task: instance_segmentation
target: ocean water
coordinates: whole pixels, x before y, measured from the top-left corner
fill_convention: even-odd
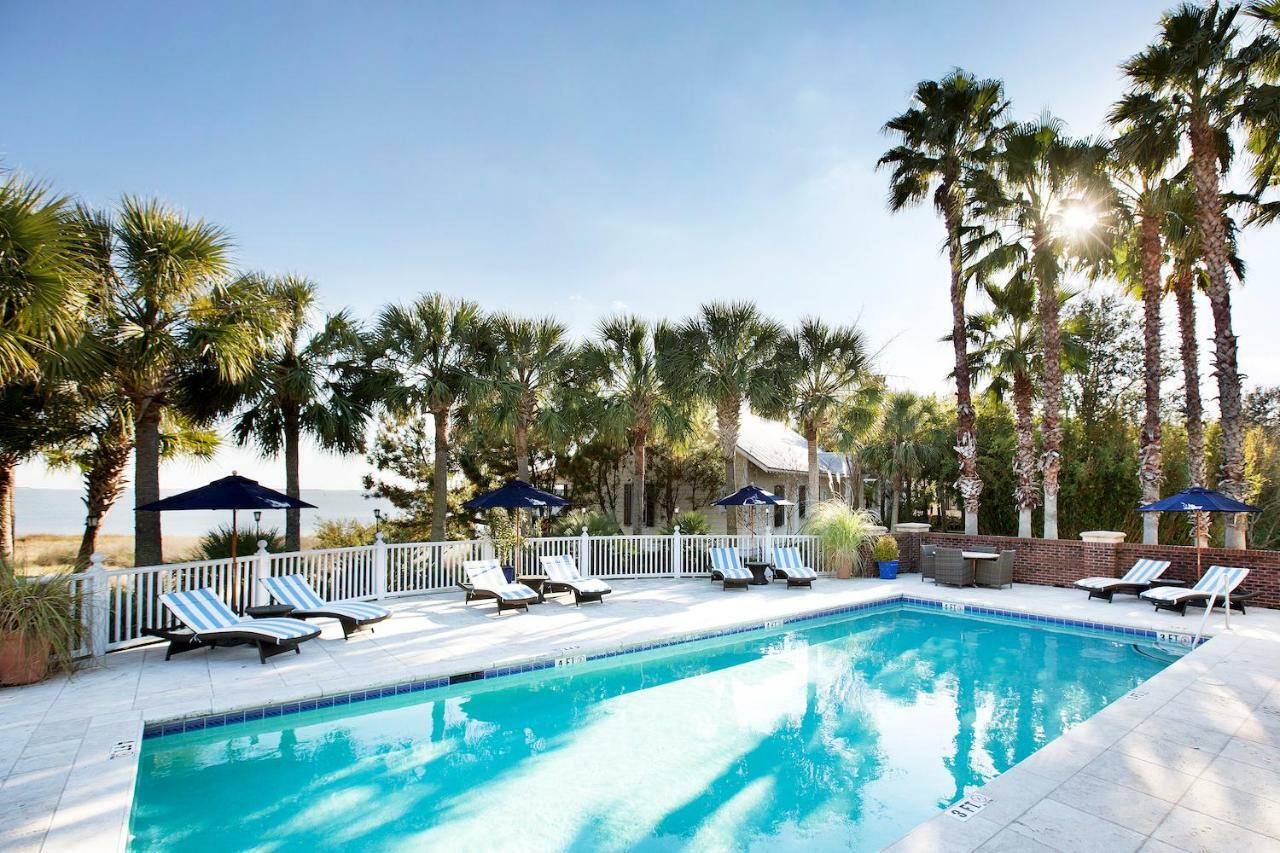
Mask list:
[[[801,629],[762,632],[573,666],[144,740],[131,824],[132,851],[297,850],[449,851],[670,850],[876,850],[1043,746],[1157,672],[1163,665],[1115,638],[902,608],[815,622]]]
[[[16,525],[18,536],[32,534],[80,534],[83,530],[85,511],[81,492],[77,490],[18,487],[15,494]],[[311,533],[317,520],[356,518],[372,524],[375,505],[387,512],[389,508],[385,501],[377,503],[364,499],[360,490],[304,490],[301,494],[303,500],[316,505],[318,509],[301,511],[303,534]],[[201,535],[215,527],[231,523],[231,512],[184,511],[163,513],[163,531],[169,535]],[[102,522],[102,533],[132,535],[134,496],[132,489],[126,491]],[[282,511],[263,511],[262,528],[284,528],[286,514]],[[239,513],[241,529],[253,529],[252,511]],[[173,494],[181,490],[164,490],[161,497]]]

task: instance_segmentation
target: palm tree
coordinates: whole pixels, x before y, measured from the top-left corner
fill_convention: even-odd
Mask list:
[[[1280,0],[1259,0],[1248,7],[1247,13],[1261,22],[1262,35],[1253,42],[1251,57],[1258,73],[1253,76],[1243,97],[1240,113],[1248,133],[1247,146],[1253,158],[1252,171],[1255,181],[1253,189],[1256,205],[1248,220],[1250,224],[1267,225],[1280,218],[1280,200],[1265,200],[1261,197],[1269,189],[1280,185],[1280,85],[1280,34]]]
[[[957,409],[956,445],[961,473],[957,484],[964,501],[966,534],[976,534],[982,484],[977,467],[977,442],[965,343],[965,290],[962,236],[965,229],[966,186],[985,169],[994,154],[1007,106],[1001,81],[978,79],[959,69],[938,81],[923,81],[917,86],[910,109],[886,123],[885,130],[899,136],[900,143],[882,157],[877,166],[892,166],[889,206],[894,212],[923,201],[932,194],[933,205],[945,221],[950,269],[950,292]]]
[[[975,191],[974,211],[995,225],[995,229],[976,237],[970,250],[975,252],[984,245],[1003,244],[987,256],[1007,266],[1024,267],[1034,280],[1041,333],[1043,372],[1043,440],[1040,464],[1044,495],[1044,538],[1058,538],[1057,498],[1063,433],[1061,419],[1062,378],[1061,279],[1070,265],[1100,264],[1108,244],[1094,238],[1094,211],[1111,208],[1111,190],[1105,171],[1110,149],[1100,142],[1069,139],[1060,121],[1047,115],[1007,130],[991,176],[983,179]]]
[[[77,344],[87,297],[82,265],[66,198],[52,196],[44,186],[12,175],[0,184],[0,387],[4,400],[4,417],[0,419],[0,561],[12,556],[14,477],[18,462],[39,450],[45,438],[36,427],[46,394],[50,372]]]
[[[1196,193],[1196,218],[1201,234],[1209,300],[1214,320],[1214,371],[1217,377],[1220,417],[1220,463],[1219,490],[1233,498],[1244,499],[1244,428],[1236,336],[1233,332],[1228,278],[1228,240],[1221,221],[1225,206],[1221,183],[1223,165],[1230,161],[1230,132],[1236,127],[1243,101],[1248,93],[1251,63],[1263,57],[1258,43],[1240,46],[1237,21],[1240,5],[1213,3],[1203,7],[1185,4],[1162,17],[1158,39],[1121,66],[1132,85],[1124,101],[1127,119],[1141,125],[1171,124],[1190,143],[1192,175]],[[1245,520],[1227,515],[1226,545],[1233,548],[1245,547]]]
[[[1164,291],[1162,274],[1166,253],[1162,240],[1176,187],[1169,172],[1177,157],[1177,136],[1171,124],[1130,123],[1123,100],[1113,111],[1111,121],[1123,130],[1115,142],[1112,173],[1117,202],[1115,210],[1121,234],[1115,245],[1115,268],[1118,279],[1143,304],[1144,356],[1144,419],[1140,437],[1138,475],[1143,503],[1158,501],[1164,478],[1161,451],[1161,299]],[[1143,542],[1157,545],[1159,537],[1159,514],[1143,513]]]
[[[300,447],[303,434],[311,436],[321,448],[340,453],[357,453],[364,447],[364,427],[370,414],[368,403],[361,391],[362,338],[358,324],[345,312],[327,316],[317,329],[313,324],[317,301],[315,283],[292,275],[260,282],[281,310],[282,327],[245,386],[233,432],[239,444],[255,443],[266,455],[284,455],[286,494],[300,499]],[[286,510],[285,550],[300,550],[301,529],[299,509]]]
[[[163,424],[169,406],[192,413],[198,421],[218,411],[224,399],[222,391],[242,384],[252,374],[276,330],[277,312],[263,284],[247,278],[228,283],[230,241],[223,230],[202,220],[192,219],[159,201],[123,198],[115,227],[121,283],[104,302],[104,337],[112,343],[114,377],[130,406],[135,443],[134,486],[138,505],[158,499]],[[135,566],[154,565],[163,562],[160,513],[135,513]]]
[[[811,501],[818,501],[820,496],[819,437],[825,437],[843,401],[868,371],[870,361],[863,332],[855,326],[830,327],[818,318],[803,318],[796,329],[788,333],[781,342],[778,360],[789,389],[788,407],[807,443],[808,493]]]
[[[552,318],[529,319],[504,314],[491,319],[496,348],[487,372],[495,404],[489,412],[499,429],[512,437],[517,464],[517,477],[530,481],[529,433],[536,428],[549,435],[559,436],[567,432],[559,408],[551,403],[562,382],[571,350],[565,325]]]
[[[754,304],[747,302],[712,302],[702,305],[697,314],[674,328],[660,330],[656,337],[657,349],[665,355],[659,363],[665,381],[684,399],[708,402],[715,409],[724,473],[724,492],[729,495],[738,489],[736,455],[742,409],[745,404],[759,411],[774,413],[782,410],[784,393],[775,358],[784,332],[778,323],[763,316]],[[737,532],[737,516],[733,510],[727,513],[727,530],[731,535]]]
[[[938,446],[932,434],[939,429],[937,408],[934,401],[908,392],[893,392],[886,399],[881,423],[880,438],[872,452],[882,476],[889,478],[891,489],[891,500],[888,524],[890,531],[896,530],[904,484],[917,476],[924,466],[930,462]]]
[[[991,311],[970,316],[970,333],[977,345],[970,354],[972,374],[976,377],[988,377],[987,395],[1000,402],[1012,396],[1017,440],[1012,467],[1016,479],[1014,499],[1019,515],[1018,537],[1032,537],[1032,512],[1039,503],[1039,489],[1033,420],[1034,380],[1041,372],[1041,334],[1036,319],[1035,289],[1030,276],[1016,273],[1003,287],[988,282],[984,288],[992,304]]]
[[[654,327],[643,319],[630,315],[618,315],[605,319],[598,327],[595,339],[584,344],[579,356],[590,399],[584,410],[601,435],[610,442],[625,442],[632,456],[633,532],[637,535],[644,533],[646,498],[646,443],[657,435],[677,441],[689,425],[688,412],[660,371]],[[668,333],[658,330],[657,336]]]
[[[393,305],[382,309],[370,345],[370,354],[386,406],[394,412],[429,412],[434,423],[432,538],[436,541],[444,540],[448,498],[449,436],[452,413],[463,400],[478,393],[481,387],[480,374],[494,352],[491,329],[476,303],[432,293],[408,305]]]
[[[848,476],[850,505],[856,509],[865,509],[865,486],[863,476],[863,461],[869,447],[873,444],[880,421],[885,390],[883,376],[866,378],[840,401],[833,425],[834,448],[845,455]]]

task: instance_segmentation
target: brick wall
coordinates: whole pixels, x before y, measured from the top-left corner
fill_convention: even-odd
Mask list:
[[[1150,546],[1134,543],[1115,545],[1069,540],[1052,540],[929,532],[925,533],[900,533],[896,535],[900,548],[901,571],[919,572],[920,544],[967,548],[979,545],[1016,550],[1014,576],[1015,582],[1066,587],[1085,576],[1121,576],[1141,557],[1171,560],[1168,576],[1189,581],[1196,578],[1196,550],[1190,547],[1165,545]],[[1280,551],[1211,549],[1202,551],[1203,567],[1218,564],[1247,567],[1252,571],[1242,586],[1259,594],[1250,604],[1280,609]]]

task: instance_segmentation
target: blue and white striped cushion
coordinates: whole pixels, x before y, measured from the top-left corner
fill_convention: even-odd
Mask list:
[[[390,611],[383,607],[365,602],[329,602],[314,610],[321,610],[325,612],[346,616],[362,621],[380,619],[390,615]],[[300,612],[308,612],[309,609]]]
[[[532,588],[520,583],[512,583],[497,587],[492,588],[486,587],[486,591],[493,593],[503,600],[512,600],[535,599],[539,596]]]
[[[237,616],[209,587],[195,590],[163,594],[160,599],[183,623],[197,635],[205,636],[222,633],[256,633],[279,641],[307,636],[317,632],[316,628],[300,620],[288,618],[253,619]]]
[[[540,556],[541,568],[550,580],[555,582],[568,583],[581,578],[570,558],[566,555]]]
[[[579,592],[588,593],[607,593],[612,591],[612,588],[604,581],[598,578],[584,578],[566,583]]]
[[[464,570],[470,582],[478,589],[487,589],[507,584],[506,578],[497,559],[484,560],[464,561]]]
[[[1249,569],[1238,567],[1214,566],[1210,567],[1192,589],[1169,587],[1161,587],[1143,592],[1142,597],[1152,600],[1176,602],[1184,598],[1195,597],[1205,594],[1222,597],[1239,585],[1249,573]]]
[[[242,620],[218,596],[212,588],[201,588],[193,590],[163,594],[161,600],[186,626],[197,632],[213,630],[237,625]]]
[[[804,565],[797,547],[774,547],[774,567],[784,572],[789,578],[802,579],[812,579],[817,577],[817,573],[812,569]]]
[[[1092,590],[1101,590],[1134,584],[1149,584],[1156,580],[1170,565],[1169,561],[1143,559],[1137,561],[1131,569],[1121,578],[1106,577],[1092,577],[1084,578],[1076,582],[1075,586]]]
[[[710,549],[712,566],[713,570],[720,573],[727,579],[749,579],[753,577],[752,572],[740,563],[736,547],[730,546],[726,547],[714,547]]]
[[[325,602],[318,596],[304,577],[298,574],[284,576],[263,578],[261,582],[273,598],[280,603],[289,605],[299,610],[313,610],[324,606]]]

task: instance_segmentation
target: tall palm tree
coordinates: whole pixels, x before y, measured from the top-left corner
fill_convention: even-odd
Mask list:
[[[103,307],[106,316],[104,334],[115,351],[112,372],[131,408],[135,443],[133,484],[138,505],[158,499],[163,423],[169,406],[206,415],[219,396],[218,388],[240,385],[251,375],[276,330],[277,311],[265,288],[253,279],[225,280],[230,268],[230,241],[223,230],[202,220],[192,219],[159,201],[123,198],[115,224],[120,284]],[[135,566],[154,565],[163,562],[160,513],[140,512],[135,513]]]
[[[702,305],[697,314],[671,329],[662,329],[657,338],[658,349],[666,356],[660,362],[664,380],[686,399],[708,402],[715,409],[724,471],[724,490],[728,494],[737,490],[736,453],[743,405],[774,414],[783,408],[784,389],[779,379],[775,356],[784,331],[778,323],[763,316],[754,304],[747,302],[713,302]],[[737,514],[731,510],[727,516],[727,531],[732,534],[737,532]]]
[[[646,511],[646,444],[657,435],[678,441],[690,424],[687,408],[664,377],[659,365],[660,354],[655,346],[655,328],[643,319],[630,315],[617,315],[600,322],[594,339],[583,345],[579,356],[590,399],[584,410],[605,440],[625,442],[632,457],[633,532],[638,536],[644,533]]]
[[[1236,127],[1242,103],[1249,90],[1250,64],[1260,56],[1254,45],[1240,45],[1239,5],[1212,3],[1202,7],[1186,3],[1162,17],[1158,39],[1121,66],[1132,85],[1124,100],[1127,119],[1139,124],[1171,123],[1190,144],[1192,175],[1196,192],[1196,218],[1201,234],[1209,300],[1214,321],[1214,371],[1217,377],[1220,418],[1220,473],[1217,484],[1220,491],[1239,500],[1245,497],[1244,466],[1244,428],[1237,344],[1233,330],[1228,277],[1228,241],[1223,226],[1224,198],[1221,185],[1222,173],[1231,156],[1230,132]],[[1245,518],[1227,515],[1226,545],[1233,548],[1245,547]]]
[[[316,284],[306,279],[291,275],[263,280],[262,285],[281,311],[281,328],[245,385],[233,431],[238,444],[255,443],[266,455],[284,454],[286,494],[300,499],[300,448],[303,434],[311,436],[321,448],[340,453],[357,453],[364,447],[364,428],[371,411],[362,389],[362,340],[360,327],[345,311],[327,316],[317,328],[314,322],[317,305]],[[299,550],[301,537],[300,509],[286,510],[285,550]]]
[[[916,477],[924,466],[929,463],[938,446],[932,435],[940,428],[935,400],[906,392],[895,392],[887,395],[881,422],[880,437],[873,451],[880,472],[890,480],[891,498],[888,526],[891,531],[896,530],[904,484],[910,479]]]
[[[567,429],[561,418],[561,409],[551,403],[564,378],[571,349],[565,325],[552,318],[530,319],[503,314],[492,319],[491,323],[496,347],[487,373],[495,405],[488,411],[499,429],[513,438],[518,478],[530,481],[530,460],[529,441],[531,430],[538,429],[551,436],[562,436]]]
[[[371,359],[386,407],[396,412],[426,412],[432,416],[434,429],[432,539],[438,541],[444,540],[448,497],[449,437],[452,414],[463,400],[478,393],[481,387],[480,374],[493,355],[493,340],[489,324],[475,303],[431,293],[410,304],[386,306],[380,314],[369,346]]]
[[[825,437],[839,411],[841,403],[867,374],[870,360],[863,332],[855,326],[830,327],[818,318],[803,318],[797,328],[787,333],[781,342],[778,360],[789,389],[788,407],[807,443],[808,494],[813,502],[820,496],[819,438]]]
[[[1091,211],[1110,209],[1111,191],[1105,169],[1110,149],[1098,141],[1069,139],[1060,121],[1046,114],[1036,121],[1023,123],[1007,131],[991,176],[983,179],[975,191],[974,211],[996,227],[974,239],[974,246],[1003,242],[1002,250],[988,253],[1011,266],[1024,266],[1034,279],[1041,336],[1043,371],[1043,440],[1040,464],[1044,496],[1044,538],[1054,539],[1058,537],[1058,486],[1063,432],[1061,418],[1062,380],[1061,281],[1068,268],[1081,263],[1100,264],[1109,245],[1096,237]]]
[[[875,376],[866,378],[855,386],[851,392],[840,401],[833,425],[833,447],[845,455],[850,505],[856,509],[865,509],[865,487],[863,475],[863,461],[869,447],[873,444],[881,417],[885,389],[883,377]]]
[[[51,195],[43,185],[11,175],[0,184],[0,391],[3,395],[5,413],[0,419],[0,561],[12,556],[14,477],[17,465],[24,458],[39,450],[44,438],[36,426],[47,395],[48,372],[77,346],[87,297],[82,265],[74,230],[70,225],[67,199]]]
[[[962,238],[965,228],[966,187],[975,176],[985,170],[995,151],[1008,104],[1001,81],[981,80],[959,69],[939,80],[918,83],[910,109],[886,123],[885,130],[898,136],[900,142],[880,159],[878,166],[892,168],[888,206],[893,212],[922,202],[931,195],[934,207],[944,219],[950,267],[950,294],[957,409],[956,442],[960,471],[957,485],[964,500],[965,533],[976,534],[982,484],[977,467],[977,442],[965,343],[965,289]]]
[[[1259,0],[1248,7],[1247,13],[1260,21],[1261,36],[1253,41],[1252,63],[1256,68],[1242,101],[1240,113],[1248,132],[1247,145],[1253,158],[1252,171],[1255,180],[1253,191],[1257,202],[1249,220],[1251,224],[1268,225],[1280,217],[1280,200],[1261,198],[1270,188],[1280,187],[1280,0]]]

